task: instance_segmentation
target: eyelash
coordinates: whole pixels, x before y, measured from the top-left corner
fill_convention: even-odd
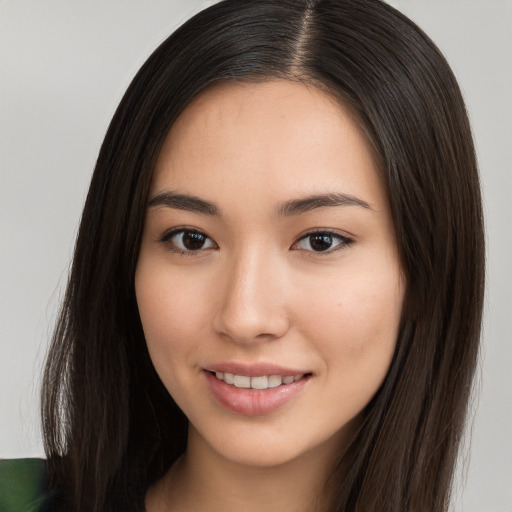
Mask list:
[[[172,252],[186,256],[197,256],[206,250],[218,248],[217,244],[209,237],[204,233],[196,229],[183,227],[179,228],[175,228],[165,233],[158,241],[162,243]],[[331,254],[353,244],[354,240],[344,235],[328,229],[309,231],[304,234],[292,244],[292,248],[300,242],[314,236],[326,236],[339,241],[335,246],[324,251],[318,251],[301,249],[311,256]],[[205,238],[205,240],[210,240],[213,246],[204,248],[202,247],[196,250],[184,249],[179,248],[172,240],[173,237],[180,234],[196,235]],[[311,240],[309,244],[311,247]],[[300,249],[293,249],[296,250],[302,250]]]
[[[296,245],[300,242],[314,236],[325,236],[330,237],[333,241],[336,240],[339,242],[333,247],[335,248],[330,248],[324,251],[318,251],[303,249],[308,255],[312,256],[321,255],[319,256],[331,254],[349,246],[354,243],[353,239],[332,230],[326,229],[321,230],[316,230],[308,232],[301,236],[297,241],[293,243],[292,247]],[[311,247],[311,239],[309,244]]]
[[[198,230],[191,228],[187,228],[184,227],[180,228],[175,228],[168,231],[160,238],[159,242],[163,243],[170,251],[176,253],[180,255],[189,256],[196,256],[200,253],[212,247],[205,248],[201,248],[197,250],[191,250],[181,249],[172,242],[172,238],[177,235],[187,233],[193,235],[197,235],[205,237],[206,240],[211,240],[215,245],[213,248],[217,247],[213,240],[204,233]]]

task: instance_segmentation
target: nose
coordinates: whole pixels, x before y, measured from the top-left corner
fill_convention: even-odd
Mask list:
[[[238,343],[249,343],[259,340],[269,340],[281,338],[290,328],[289,316],[286,305],[286,278],[277,256],[263,254],[265,250],[253,250],[239,256],[234,262],[230,262],[229,269],[224,277],[217,310],[214,320],[214,328],[216,332]]]

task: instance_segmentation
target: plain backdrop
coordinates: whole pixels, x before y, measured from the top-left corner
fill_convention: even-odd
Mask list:
[[[89,0],[83,3],[66,0],[0,0],[0,457],[43,456],[38,419],[38,391],[42,362],[65,284],[79,218],[97,152],[115,108],[129,82],[151,51],[178,25],[210,2],[191,0]],[[512,173],[510,167],[512,160],[512,0],[389,0],[391,4],[412,18],[435,40],[449,60],[461,84],[471,116],[481,170],[487,227],[488,279],[482,354],[471,445],[467,439],[459,471],[453,510],[468,512],[512,512],[512,338],[510,324],[512,316]]]

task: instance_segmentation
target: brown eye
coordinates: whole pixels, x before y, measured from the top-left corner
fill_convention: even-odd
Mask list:
[[[205,244],[207,240],[207,237],[200,233],[192,232],[184,232],[181,236],[181,242],[185,248],[192,251],[201,249]]]
[[[192,230],[181,229],[179,230],[175,230],[165,236],[160,240],[170,246],[172,250],[180,252],[197,252],[202,250],[216,247],[216,245],[211,238],[201,232]]]
[[[339,249],[352,243],[352,240],[339,234],[330,232],[314,232],[302,237],[296,244],[298,249],[316,252],[330,252]]]
[[[320,234],[315,235],[311,235],[309,238],[309,243],[311,247],[314,251],[325,251],[331,248],[333,243],[333,239],[332,235]]]

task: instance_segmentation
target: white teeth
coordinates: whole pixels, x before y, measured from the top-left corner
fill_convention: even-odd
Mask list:
[[[247,376],[234,375],[234,386],[240,388],[250,388],[251,386],[251,378]]]
[[[256,389],[267,389],[268,387],[268,377],[266,376],[260,376],[256,377],[253,377],[249,380],[251,380],[251,388]]]
[[[282,383],[282,377],[279,375],[273,375],[268,377],[268,387],[271,388],[280,386]]]
[[[265,389],[278,387],[283,384],[287,385],[300,380],[305,374],[298,374],[294,376],[285,376],[285,377],[278,375],[249,377],[250,376],[237,375],[225,372],[215,372],[215,375],[218,379],[223,381],[238,388],[263,390]]]

